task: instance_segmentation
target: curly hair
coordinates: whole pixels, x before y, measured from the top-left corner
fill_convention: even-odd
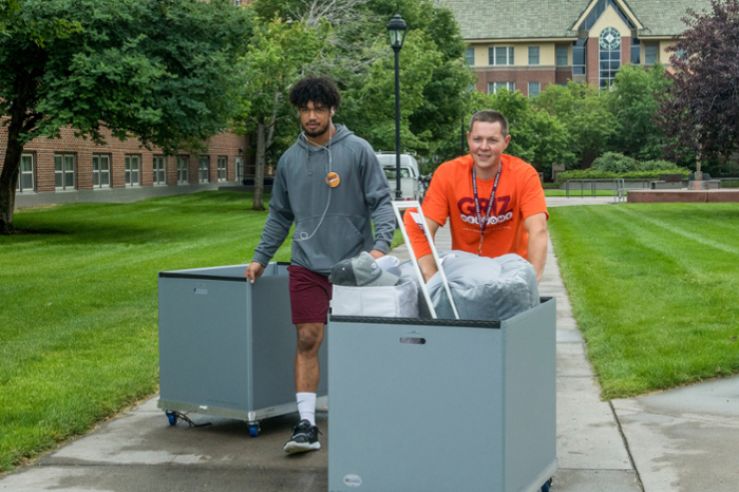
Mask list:
[[[289,99],[292,105],[298,108],[307,106],[309,101],[317,105],[321,105],[330,108],[338,109],[341,97],[335,82],[331,79],[324,76],[315,77],[309,76],[298,81],[292,88],[289,95]]]

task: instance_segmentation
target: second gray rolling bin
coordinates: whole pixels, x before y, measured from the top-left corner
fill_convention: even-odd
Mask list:
[[[414,492],[490,492],[547,491],[556,466],[555,389],[555,299],[544,299],[540,305],[504,321],[431,320],[332,316],[328,325],[330,413],[329,492],[393,491]]]
[[[160,408],[164,409],[171,425],[177,423],[178,413],[190,411],[247,420],[252,437],[258,434],[261,419],[297,411],[294,382],[295,330],[291,320],[288,284],[287,265],[271,263],[255,284],[248,283],[244,275],[245,265],[239,265],[159,272],[159,290]],[[320,354],[321,368],[327,368],[325,343]],[[327,382],[324,376],[317,395],[324,396],[327,392]]]

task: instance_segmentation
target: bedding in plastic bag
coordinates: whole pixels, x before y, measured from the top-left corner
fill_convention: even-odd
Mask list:
[[[470,253],[454,250],[442,256],[442,264],[456,307],[461,319],[474,320],[504,320],[538,305],[540,301],[534,268],[530,263],[517,254],[509,254],[494,258],[483,257]],[[428,283],[429,294],[439,319],[454,319],[454,315],[441,280],[441,275],[437,272]]]

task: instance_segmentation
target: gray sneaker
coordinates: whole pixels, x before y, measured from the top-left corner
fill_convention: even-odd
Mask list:
[[[299,422],[295,427],[291,438],[283,447],[284,451],[289,454],[301,453],[315,450],[319,450],[321,446],[318,437],[319,431],[317,426],[311,425],[309,421],[304,419]]]

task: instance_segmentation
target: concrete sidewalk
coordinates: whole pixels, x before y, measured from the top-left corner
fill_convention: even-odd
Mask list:
[[[732,492],[739,490],[739,378],[726,379],[632,399],[600,401],[599,388],[585,354],[585,346],[574,320],[551,247],[540,294],[557,298],[557,451],[559,467],[551,490],[567,492],[635,492],[639,491]],[[203,415],[191,415],[195,423],[211,425],[189,428],[183,421],[170,428],[162,411],[156,408],[156,396],[100,425],[89,434],[44,455],[33,464],[0,478],[0,491],[25,492],[51,491],[62,492],[256,491],[261,492],[294,491],[323,492],[327,490],[327,447],[330,443],[325,413],[318,415],[324,449],[307,455],[287,457],[280,447],[289,436],[296,416],[263,420],[261,436],[250,439],[244,422]],[[564,199],[566,204],[612,203],[612,199]],[[441,249],[449,249],[449,233],[442,227],[437,241]],[[401,247],[394,252],[399,256],[406,254]],[[558,206],[557,199],[549,201],[550,206]]]

